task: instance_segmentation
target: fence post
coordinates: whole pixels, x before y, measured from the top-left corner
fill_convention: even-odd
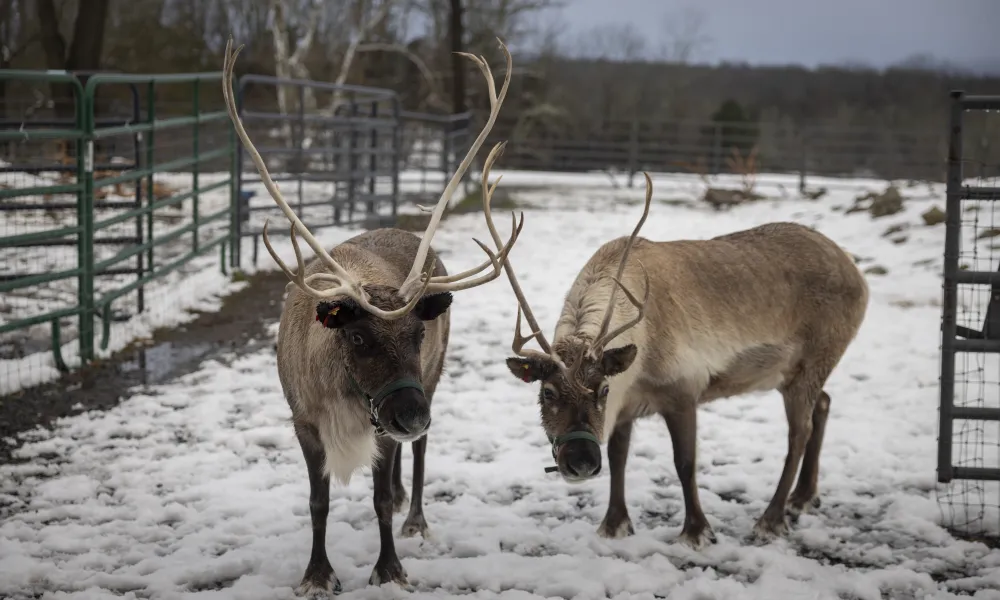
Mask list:
[[[450,155],[452,140],[456,127],[454,121],[446,120],[443,125],[444,134],[442,137],[442,143],[440,160],[443,179],[443,184],[447,184],[449,178],[450,166]]]
[[[377,170],[378,166],[377,162],[378,130],[377,122],[378,114],[378,101],[373,99],[370,114],[372,120],[370,137],[369,142],[369,153],[368,196],[366,203],[367,218],[371,218],[377,215],[377,209],[375,205],[375,196],[377,177]]]
[[[242,170],[242,146],[236,142],[237,135],[235,126],[231,121],[228,127],[231,169],[230,181],[231,213],[231,222],[230,226],[231,238],[230,264],[233,269],[239,269],[241,262],[242,236],[242,208],[241,204]],[[244,81],[242,76],[237,82],[233,82],[233,89],[229,91],[234,94],[237,115],[242,116]]]
[[[400,174],[400,164],[402,137],[402,129],[403,125],[401,115],[400,100],[394,96],[392,101],[393,103],[393,117],[395,124],[393,128],[391,157],[392,163],[391,173],[392,181],[392,191],[391,208],[393,220],[397,218],[398,213]]]
[[[198,119],[200,112],[200,89],[199,80],[195,79],[193,83],[193,115],[195,119],[193,126],[193,155],[194,161],[192,173],[192,219],[193,223],[192,238],[193,251],[197,252],[199,248],[199,158],[199,135],[200,123]]]
[[[809,142],[808,127],[804,127],[802,131],[800,146],[799,186],[799,190],[800,194],[804,194],[807,186],[808,158],[809,151]]]
[[[715,123],[713,127],[712,159],[711,164],[712,164],[711,171],[713,175],[718,175],[721,170],[722,140],[722,125],[719,123]]]
[[[630,128],[629,145],[628,172],[628,187],[631,188],[634,186],[634,177],[638,170],[639,154],[639,143],[638,139],[639,127],[638,119],[633,117]]]
[[[305,160],[304,145],[306,133],[305,122],[305,86],[298,86],[298,92],[299,109],[298,114],[298,148],[296,169],[298,177],[297,188],[299,204],[299,213],[300,219],[305,219],[304,208],[303,179],[303,175],[305,171]]]
[[[348,221],[353,223],[356,197],[356,174],[358,166],[358,135],[356,119],[358,114],[357,100],[352,92],[350,101],[349,124],[349,132],[348,177]]]
[[[961,248],[961,223],[963,138],[962,131],[963,105],[963,92],[954,90],[951,94],[949,146],[948,151],[948,168],[946,190],[946,215],[943,275],[943,298],[942,303],[939,425],[937,467],[937,478],[939,483],[948,483],[953,479],[952,450],[952,411],[954,400],[955,350],[954,344],[957,332],[957,280],[959,256]]]
[[[79,193],[77,205],[77,218],[81,230],[78,240],[78,266],[80,270],[78,289],[78,302],[81,309],[79,317],[79,351],[81,364],[86,364],[94,358],[94,251],[93,176],[93,144],[95,125],[95,107],[94,98],[97,89],[90,88],[84,93],[77,104],[77,122],[83,124],[84,134],[77,144],[77,177],[84,185]]]
[[[150,128],[146,141],[146,168],[150,170],[148,177],[145,198],[148,205],[153,205],[153,199],[155,160],[155,130],[152,126],[155,120],[156,107],[155,82],[151,80],[147,86],[147,118]],[[154,211],[150,209],[147,213],[147,235],[150,242],[154,239]],[[154,253],[154,246],[150,244],[147,256],[148,265],[150,270],[155,270]]]

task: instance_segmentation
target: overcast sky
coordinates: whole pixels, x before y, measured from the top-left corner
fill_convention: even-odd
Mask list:
[[[666,41],[665,16],[683,14],[685,9],[701,12],[704,22],[702,30],[710,42],[698,56],[699,62],[725,60],[755,63],[796,63],[812,66],[821,63],[861,62],[880,67],[900,61],[916,54],[930,54],[939,59],[979,66],[990,64],[1000,68],[1000,0],[563,0],[565,6],[553,16],[566,25],[570,38],[577,39],[577,34],[607,23],[631,23],[655,48]]]

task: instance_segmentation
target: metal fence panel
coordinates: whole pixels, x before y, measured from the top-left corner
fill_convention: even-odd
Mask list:
[[[468,112],[451,115],[435,115],[405,111],[401,111],[400,167],[407,177],[401,180],[399,205],[414,204],[431,205],[436,203],[452,173],[468,150],[471,143],[470,129],[472,113]],[[470,180],[464,177],[463,182],[468,184]]]
[[[4,150],[0,172],[0,354],[5,376],[28,385],[45,378],[36,373],[10,372],[19,360],[50,351],[55,368],[61,370],[93,360],[98,348],[107,350],[112,323],[126,321],[146,310],[146,292],[154,280],[161,289],[164,276],[188,268],[192,259],[217,249],[224,258],[230,235],[233,144],[227,112],[221,109],[221,73],[140,76],[98,73],[87,75],[85,86],[77,74],[30,71],[0,71],[0,79],[69,85],[74,91],[74,119],[34,115],[24,119],[0,121],[0,146]],[[160,114],[157,101],[161,89],[171,86],[188,87],[189,107],[178,114]],[[184,149],[171,148],[170,158],[162,159],[159,136],[184,131]],[[114,116],[103,115],[110,98],[126,98],[127,112]],[[63,342],[75,338],[77,351],[70,362],[62,357]],[[206,111],[204,86],[209,85],[220,108]],[[206,145],[201,139],[215,127],[225,143]],[[39,327],[51,327],[51,348],[43,341]],[[202,175],[205,165],[214,161],[224,167]],[[176,144],[179,136],[173,135],[166,144]]]
[[[810,176],[835,177],[855,177],[944,181],[947,138],[940,131],[876,130],[866,128],[770,121],[736,123],[690,120],[610,120],[602,122],[575,122],[565,119],[535,122],[522,115],[507,114],[499,117],[486,145],[505,139],[509,140],[504,160],[506,168],[547,171],[601,171],[627,173],[631,186],[640,171],[689,173],[708,175],[735,173],[734,154],[745,159],[753,152],[758,172],[798,174],[803,190]],[[1000,157],[1000,144],[995,139],[986,142],[991,156]],[[479,124],[486,116],[478,110],[475,115]]]
[[[941,328],[940,404],[937,467],[938,481],[950,485],[939,497],[939,502],[949,510],[945,518],[949,527],[967,533],[980,533],[986,524],[1000,516],[1000,462],[994,449],[986,453],[987,446],[1000,445],[1000,308],[1000,256],[993,238],[1000,233],[1000,162],[985,154],[975,135],[984,118],[1000,119],[1000,97],[967,96],[956,91],[952,97],[947,168],[946,230],[944,252],[944,277]],[[999,513],[987,517],[987,509]]]
[[[64,328],[86,329],[87,320],[82,299],[92,274],[84,258],[84,247],[90,243],[89,234],[85,229],[87,206],[83,201],[85,166],[83,155],[85,140],[82,109],[83,89],[76,77],[68,74],[7,70],[0,73],[4,81],[26,81],[67,84],[72,88],[76,104],[75,118],[70,122],[51,122],[20,124],[5,123],[0,134],[5,149],[3,171],[0,177],[0,214],[3,218],[3,227],[0,231],[0,291],[5,298],[0,326],[0,358],[14,359],[39,350],[45,344],[38,328],[50,327],[49,342],[55,365],[61,371],[67,370],[61,351]],[[64,150],[72,148],[72,153],[65,153],[61,162],[43,160],[52,143],[60,144]],[[66,254],[50,251],[60,247],[75,248],[78,260],[68,260]],[[32,157],[26,169],[19,171],[18,155]],[[80,355],[85,353],[85,340],[80,337]],[[60,197],[72,199],[64,202],[52,201]]]
[[[96,196],[115,186],[130,185],[136,189],[136,207],[87,224],[92,234],[113,237],[123,224],[135,219],[144,220],[141,242],[124,244],[115,252],[106,252],[98,259],[92,250],[86,257],[96,271],[110,270],[133,260],[140,266],[140,276],[130,283],[118,282],[95,292],[91,287],[84,297],[85,307],[102,321],[101,349],[107,349],[115,302],[150,282],[181,268],[195,258],[213,250],[218,250],[225,264],[226,245],[229,239],[231,173],[226,172],[206,182],[200,173],[205,163],[218,159],[231,160],[233,143],[205,149],[200,142],[202,130],[213,125],[230,128],[229,116],[225,110],[204,110],[202,103],[203,89],[209,86],[216,96],[221,96],[222,73],[216,72],[172,75],[136,75],[98,74],[89,78],[85,88],[85,164],[92,164],[95,142],[123,137],[142,136],[142,156],[135,157],[134,167],[103,172],[90,169],[85,184],[85,195]],[[94,120],[96,95],[100,89],[109,86],[142,86],[147,106],[141,122],[117,126],[101,126]],[[184,86],[190,90],[191,105],[186,114],[163,116],[157,112],[157,92],[165,86]],[[187,156],[162,161],[158,155],[157,135],[174,130],[189,130],[192,139]],[[156,180],[158,174],[181,180],[172,185]],[[214,192],[212,201],[205,197]]]
[[[379,225],[391,222],[397,215],[399,192],[400,109],[398,96],[390,90],[257,75],[244,75],[239,79],[236,97],[238,112],[275,182],[294,184],[283,188],[285,198],[308,227],[358,224]],[[236,175],[238,192],[236,238],[253,237],[253,263],[258,259],[258,242],[265,218],[284,220],[271,198],[256,194],[261,179],[243,149],[237,156]],[[268,104],[283,86],[290,105],[279,111]],[[239,243],[232,259],[234,266],[241,263]],[[275,235],[287,234],[287,227],[277,227],[270,230]]]

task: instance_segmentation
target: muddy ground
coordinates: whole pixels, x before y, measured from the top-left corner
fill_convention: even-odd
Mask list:
[[[65,376],[56,381],[27,389],[11,395],[0,397],[0,464],[18,461],[12,454],[21,443],[16,434],[39,426],[50,427],[59,418],[91,410],[112,408],[128,395],[128,390],[134,387],[159,383],[192,371],[204,360],[227,354],[237,356],[252,352],[264,345],[273,343],[267,333],[266,326],[279,318],[282,298],[287,280],[279,270],[254,275],[248,278],[249,285],[224,299],[222,307],[218,312],[200,312],[195,320],[181,326],[157,330],[152,339],[129,347],[107,359]]]

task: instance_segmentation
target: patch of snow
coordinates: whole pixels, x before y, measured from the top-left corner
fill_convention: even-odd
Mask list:
[[[657,418],[637,422],[626,477],[626,498],[637,534],[622,540],[604,540],[595,533],[609,500],[608,476],[573,486],[542,472],[551,459],[535,401],[537,389],[512,378],[505,367],[517,305],[505,280],[456,294],[446,372],[434,399],[424,495],[431,539],[395,538],[398,553],[416,591],[409,595],[393,585],[366,587],[380,548],[368,472],[331,491],[327,549],[347,598],[419,597],[626,599],[783,598],[949,598],[978,591],[986,598],[1000,590],[1000,550],[955,538],[943,528],[935,494],[941,263],[944,227],[924,227],[918,214],[944,200],[940,187],[907,202],[902,212],[873,221],[866,213],[843,214],[866,184],[833,190],[819,201],[766,200],[720,212],[666,200],[681,194],[691,199],[690,181],[656,176],[654,204],[642,234],[653,239],[702,239],[770,221],[791,220],[814,226],[863,259],[860,266],[882,265],[888,275],[869,275],[871,298],[867,320],[826,387],[833,401],[820,463],[821,509],[800,519],[788,538],[760,547],[744,541],[772,495],[785,457],[787,427],[780,397],[775,391],[718,401],[700,411],[698,477],[702,503],[719,542],[698,553],[674,541],[684,518],[666,427]],[[0,467],[0,494],[6,516],[0,524],[0,596],[11,597],[292,599],[308,559],[311,535],[306,471],[278,382],[273,349],[266,348],[231,362],[208,361],[197,371],[165,384],[137,390],[117,408],[63,418],[53,432],[33,432],[18,454],[28,462]],[[534,174],[508,175],[502,185],[536,181],[544,186],[513,192],[527,206],[523,233],[510,258],[544,330],[551,332],[571,279],[600,243],[629,232],[640,214],[643,188],[613,190],[606,181],[573,185]],[[449,217],[433,242],[451,271],[458,272],[482,260],[470,237],[489,239],[480,214]],[[907,242],[896,245],[882,233],[896,224],[909,224]],[[322,230],[325,245],[354,232]],[[409,489],[410,448],[404,450],[404,481]],[[292,260],[287,242],[278,253]],[[265,255],[259,267],[275,268]]]

